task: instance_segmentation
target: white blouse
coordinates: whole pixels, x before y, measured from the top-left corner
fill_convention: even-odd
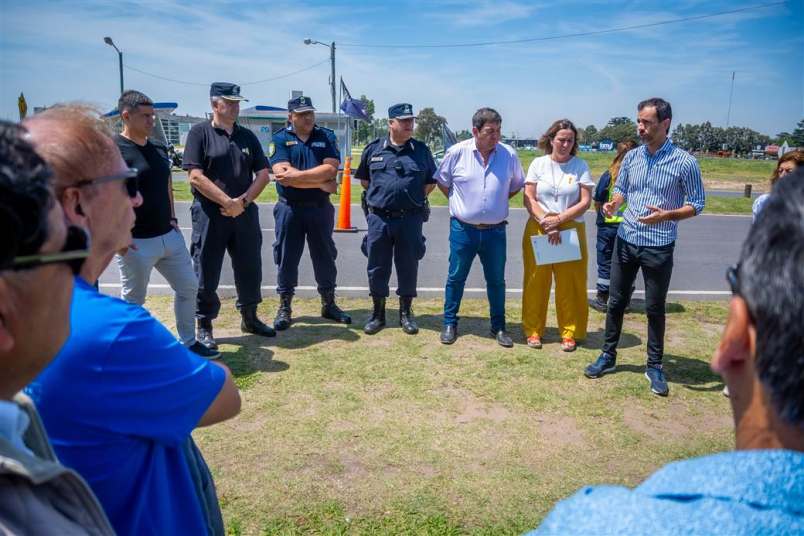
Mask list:
[[[525,182],[536,185],[536,198],[543,210],[558,214],[579,202],[581,193],[581,186],[592,189],[595,185],[592,179],[588,165],[585,161],[575,156],[566,162],[560,163],[553,161],[550,155],[546,155],[533,160],[529,167]],[[583,222],[583,213],[574,220],[578,222]]]

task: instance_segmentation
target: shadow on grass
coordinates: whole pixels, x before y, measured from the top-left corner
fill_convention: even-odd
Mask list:
[[[234,377],[240,379],[247,377],[259,372],[272,373],[282,372],[289,369],[289,365],[282,361],[273,360],[273,351],[260,346],[273,339],[250,335],[240,336],[242,337],[217,338],[218,345],[231,345],[236,347],[235,351],[231,351],[221,348],[221,361],[229,367]]]
[[[681,385],[695,391],[719,391],[723,389],[722,379],[710,369],[708,361],[672,354],[664,354],[663,365],[666,376],[669,383]],[[644,374],[646,365],[624,364],[618,364],[612,374],[627,372]]]
[[[290,328],[283,331],[279,331],[276,338],[271,340],[271,343],[279,348],[288,350],[305,348],[319,343],[336,340],[351,342],[357,341],[360,337],[355,330],[361,330],[364,321],[361,309],[360,316],[355,316],[356,311],[346,310],[345,312],[352,317],[353,323],[348,325],[335,323],[334,321],[315,316],[293,316]],[[368,319],[368,314],[364,317]]]

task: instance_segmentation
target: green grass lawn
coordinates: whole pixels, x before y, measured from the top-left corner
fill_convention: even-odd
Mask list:
[[[752,200],[745,198],[728,198],[708,196],[705,213],[712,214],[750,214]],[[191,201],[192,197],[188,182],[173,182],[174,192],[174,200],[179,201]],[[273,203],[278,199],[274,183],[270,183],[258,198],[258,202]],[[430,205],[435,206],[447,206],[447,200],[445,196],[438,191],[434,191],[429,197]],[[362,187],[355,183],[351,189],[351,204],[359,204]],[[520,192],[510,199],[509,203],[510,207],[523,207],[522,193]],[[331,197],[333,203],[337,205],[340,196],[335,195]]]
[[[389,311],[389,327],[376,336],[365,336],[359,328],[368,316],[369,299],[340,299],[340,303],[356,320],[351,327],[322,322],[317,299],[294,300],[294,326],[271,340],[242,335],[232,299],[225,300],[215,328],[225,363],[231,367],[244,396],[241,414],[230,421],[194,432],[214,476],[229,534],[485,534],[517,534],[537,525],[553,504],[586,484],[605,483],[633,486],[670,461],[732,448],[732,420],[720,379],[707,366],[727,314],[725,302],[678,302],[668,304],[666,370],[671,390],[669,398],[651,396],[644,375],[646,320],[640,303],[626,318],[618,371],[595,381],[582,377],[583,366],[597,356],[605,317],[591,311],[588,341],[572,354],[561,353],[555,328],[548,328],[544,350],[527,349],[520,333],[520,300],[513,298],[508,301],[509,328],[518,343],[513,349],[502,349],[489,337],[486,300],[464,299],[459,339],[452,347],[438,344],[442,301],[422,298],[414,303],[422,331],[416,336],[405,336],[396,324],[397,312]],[[172,304],[169,297],[150,297],[146,305],[173,330]],[[271,319],[278,301],[269,295],[260,307],[261,316]],[[547,326],[556,326],[552,309]]]

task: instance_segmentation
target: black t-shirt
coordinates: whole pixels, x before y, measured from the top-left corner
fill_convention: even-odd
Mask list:
[[[233,132],[230,136],[224,129],[213,127],[211,121],[205,121],[194,125],[188,133],[183,155],[183,166],[185,170],[199,169],[222,190],[230,197],[235,198],[245,193],[253,182],[253,175],[269,166],[257,136],[250,130],[235,124]],[[216,204],[193,189],[194,197],[201,202],[207,214],[218,214],[218,208]]]
[[[121,135],[117,135],[115,140],[124,159],[128,166],[138,169],[139,190],[143,200],[142,204],[135,208],[136,220],[132,233],[134,238],[151,238],[163,235],[171,230],[171,210],[169,192],[169,181],[171,174],[170,160],[165,147],[153,144],[149,139],[143,147]]]

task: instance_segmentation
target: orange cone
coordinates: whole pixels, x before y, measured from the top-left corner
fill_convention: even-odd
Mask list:
[[[339,208],[337,224],[334,230],[336,232],[357,232],[357,228],[351,226],[351,157],[347,157],[345,161],[342,177]]]

